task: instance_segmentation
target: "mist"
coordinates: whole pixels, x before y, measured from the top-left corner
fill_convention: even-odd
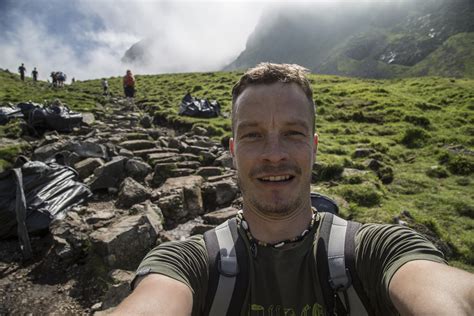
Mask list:
[[[264,0],[255,4],[245,1],[234,2],[224,1],[205,1],[85,0],[71,1],[49,0],[26,1],[1,0],[0,5],[0,50],[2,54],[0,61],[0,68],[16,72],[19,65],[24,62],[29,76],[34,67],[38,67],[40,80],[47,80],[51,71],[64,71],[68,76],[68,81],[73,77],[80,80],[123,75],[126,69],[131,69],[136,74],[153,74],[173,72],[216,71],[231,61],[244,49],[247,38],[254,28],[266,3]],[[150,53],[152,57],[145,65],[129,64],[120,61],[127,49],[137,42],[152,39],[154,44]]]

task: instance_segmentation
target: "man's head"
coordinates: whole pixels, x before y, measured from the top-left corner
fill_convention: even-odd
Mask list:
[[[314,132],[314,108],[311,89],[305,76],[306,70],[300,66],[294,65],[262,64],[248,71],[233,89],[233,109],[232,113],[233,137],[230,141],[230,149],[238,174],[239,184],[243,195],[244,211],[249,209],[270,216],[284,216],[302,208],[310,208],[310,181],[317,145],[317,136]]]
[[[312,101],[313,93],[310,84],[307,78],[308,70],[305,68],[295,64],[260,63],[255,67],[250,69],[241,77],[232,90],[232,132],[234,133],[235,104],[239,96],[247,87],[255,85],[265,84],[267,85],[278,82],[287,83],[294,83],[300,87],[308,99],[312,118],[313,133],[315,132],[314,125],[315,110],[313,100]]]

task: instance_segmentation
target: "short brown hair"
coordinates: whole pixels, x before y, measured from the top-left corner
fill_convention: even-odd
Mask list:
[[[312,100],[313,94],[307,75],[310,72],[305,68],[296,64],[278,64],[265,62],[247,70],[235,85],[232,90],[232,132],[234,132],[234,123],[235,106],[237,99],[240,95],[248,86],[262,84],[270,84],[278,82],[287,83],[295,83],[301,88],[307,97],[311,105],[311,112],[313,120],[312,124],[314,133],[314,120],[315,112],[313,98]]]

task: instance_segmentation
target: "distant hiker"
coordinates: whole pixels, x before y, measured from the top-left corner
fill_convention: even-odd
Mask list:
[[[123,78],[124,93],[127,98],[133,98],[135,93],[135,79],[131,71],[127,69],[126,74]]]
[[[74,76],[71,80],[71,84],[75,83],[75,79]]]
[[[51,72],[50,76],[52,79],[52,83],[53,87],[56,87],[58,85],[57,74],[56,72]]]
[[[19,68],[18,67],[18,72],[19,70],[21,80],[24,81],[25,77],[26,68],[25,67],[23,62]]]
[[[38,72],[36,68],[35,66],[32,72],[33,81],[37,81],[38,76]]]
[[[109,93],[109,89],[108,91],[109,87],[108,82],[105,78],[102,79],[103,95],[108,95]]]

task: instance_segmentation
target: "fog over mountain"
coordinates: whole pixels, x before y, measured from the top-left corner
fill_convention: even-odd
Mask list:
[[[2,54],[0,61],[0,68],[16,72],[20,63],[24,62],[29,75],[34,66],[38,67],[41,80],[46,80],[51,71],[60,70],[68,74],[69,78],[83,79],[123,75],[128,67],[136,73],[151,73],[205,71],[217,70],[230,62],[244,49],[247,38],[254,28],[266,2],[251,3],[247,1],[201,0],[197,1],[105,0],[78,0],[72,1],[50,0],[0,0],[0,50]],[[145,63],[130,63],[122,61],[125,52],[134,44],[152,37],[156,45],[151,47],[152,58]]]
[[[472,63],[474,56],[474,0],[412,0],[410,1],[391,1],[367,2],[359,1],[319,2],[307,4],[283,4],[265,11],[255,30],[249,38],[245,49],[238,58],[224,68],[224,70],[245,69],[263,61],[298,63],[317,73],[379,78],[415,75],[474,76],[474,67]]]

